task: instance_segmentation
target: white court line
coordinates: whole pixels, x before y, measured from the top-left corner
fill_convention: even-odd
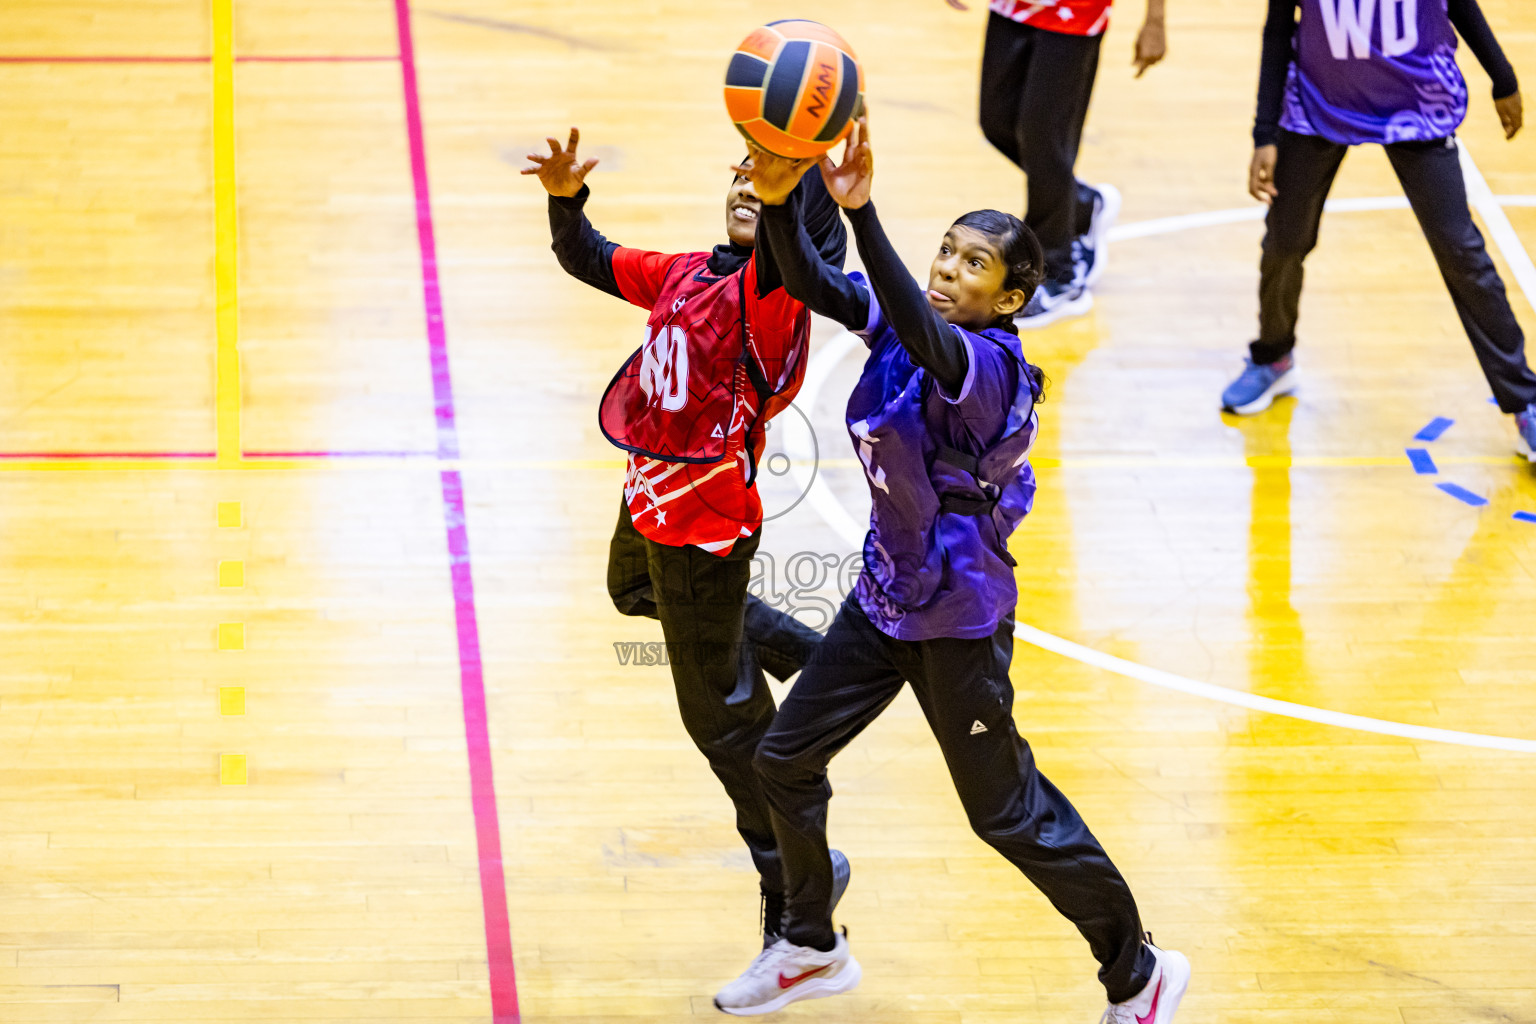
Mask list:
[[[1110,241],[1120,241],[1173,233],[1200,228],[1263,220],[1268,207],[1256,205],[1249,207],[1202,212],[1155,219],[1117,226],[1111,229],[1108,236]],[[1331,212],[1361,212],[1410,208],[1404,196],[1379,197],[1329,199],[1325,204],[1325,210]],[[1497,204],[1492,207],[1506,226],[1510,222],[1499,207],[1536,207],[1536,195],[1519,195],[1493,196],[1483,184],[1486,202]],[[1479,206],[1479,212],[1489,221],[1488,213]],[[1466,149],[1462,145],[1463,160],[1469,160]],[[1469,178],[1469,199],[1472,186]]]
[[[1364,732],[1476,748],[1536,754],[1536,740],[1441,729],[1361,716],[1284,701],[1192,679],[1122,659],[1018,622],[1014,632],[1019,639],[1045,650],[1114,674],[1189,695],[1250,710]],[[854,550],[861,550],[866,530],[837,499],[823,474],[813,474],[802,467],[815,449],[807,418],[795,417],[787,424],[783,437],[793,476],[806,491],[811,504],[838,536]],[[861,341],[846,330],[833,338],[810,360],[797,404],[810,411],[834,369]],[[1257,219],[1249,209],[1191,214],[1126,225],[1111,233],[1110,238],[1136,238],[1200,227]],[[1536,205],[1536,196],[1494,198],[1472,164],[1471,172],[1482,185],[1484,203],[1495,211],[1508,233],[1504,238],[1485,208],[1478,207],[1512,269],[1522,256],[1527,268],[1531,259],[1496,203],[1503,201],[1511,205]],[[1339,211],[1389,209],[1407,206],[1402,196],[1329,202],[1328,209]],[[1464,170],[1471,163],[1463,146]],[[1512,247],[1519,255],[1511,259]],[[1473,186],[1469,175],[1469,196]]]
[[[1473,159],[1465,143],[1458,145],[1461,166],[1471,205],[1477,210],[1509,266],[1512,273],[1530,305],[1536,308],[1536,268],[1529,254]]]

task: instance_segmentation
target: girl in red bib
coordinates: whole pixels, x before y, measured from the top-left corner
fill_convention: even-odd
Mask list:
[[[737,825],[761,878],[765,948],[779,937],[783,904],[783,875],[764,796],[750,762],[776,711],[762,671],[784,680],[799,670],[820,641],[820,635],[746,592],[764,515],[754,482],[767,422],[790,404],[804,377],[810,314],[780,286],[775,268],[763,266],[753,249],[760,203],[747,180],[735,177],[726,196],[727,242],[708,251],[668,254],[618,246],[595,231],[583,211],[590,192],[584,181],[598,160],[577,161],[579,132],[574,127],[565,146],[550,138],[550,155],[528,155],[548,197],[554,254],[571,276],[650,312],[639,349],[625,362],[603,396],[599,417],[605,437],[629,453],[622,506],[610,550],[607,588],[620,613],[660,619],[683,724],[736,805]],[[820,182],[809,178],[803,194],[809,228],[822,260],[841,268],[847,237],[835,206]],[[848,869],[839,854],[842,886]]]

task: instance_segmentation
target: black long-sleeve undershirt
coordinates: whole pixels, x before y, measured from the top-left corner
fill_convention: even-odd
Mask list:
[[[590,193],[589,187],[584,185],[574,197],[549,196],[548,208],[553,250],[561,267],[573,277],[615,297],[624,299],[613,270],[613,254],[620,246],[608,240],[591,225],[583,210]]]
[[[1517,92],[1519,87],[1517,77],[1476,0],[1449,0],[1448,7],[1450,20],[1457,32],[1473,52],[1492,82],[1492,95],[1494,99],[1503,99]]]
[[[1263,35],[1256,115],[1253,131],[1254,146],[1274,145],[1279,133],[1284,91],[1289,67],[1294,57],[1294,38],[1299,0],[1270,0]],[[1476,0],[1447,0],[1449,17],[1454,28],[1472,51],[1491,80],[1493,98],[1502,99],[1518,92],[1518,80]]]
[[[858,209],[846,211],[877,304],[914,363],[929,372],[948,394],[959,393],[969,368],[968,349],[950,325],[929,305],[925,295],[901,262],[879,221],[872,202]],[[851,330],[862,330],[868,323],[871,298],[868,291],[819,259],[800,220],[797,199],[793,196],[782,205],[764,205],[759,225],[760,252],[770,251],[788,293],[812,311],[839,322]]]

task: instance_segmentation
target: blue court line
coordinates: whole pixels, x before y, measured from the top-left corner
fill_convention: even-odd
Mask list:
[[[1454,483],[1441,483],[1436,485],[1439,489],[1465,503],[1474,507],[1487,506],[1488,500]]]
[[[1429,452],[1425,449],[1409,448],[1405,452],[1416,473],[1420,475],[1432,475],[1437,474],[1438,470]]]
[[[1436,417],[1413,437],[1416,441],[1431,442],[1437,440],[1455,421],[1444,417]]]
[[[1516,520],[1529,523],[1536,523],[1536,513],[1522,511],[1518,511],[1513,514],[1513,518]]]

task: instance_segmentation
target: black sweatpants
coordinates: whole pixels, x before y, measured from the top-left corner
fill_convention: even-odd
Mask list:
[[[1515,414],[1536,400],[1536,378],[1526,360],[1523,334],[1510,307],[1503,284],[1470,213],[1456,142],[1451,139],[1390,144],[1383,146],[1426,238],[1490,387],[1502,411]],[[1325,200],[1349,147],[1317,137],[1281,131],[1274,180],[1277,194],[1268,213],[1261,261],[1259,338],[1251,347],[1251,356],[1257,364],[1276,362],[1294,348],[1305,258],[1316,245]]]
[[[941,749],[957,791],[975,832],[1018,868],[1088,940],[1110,1000],[1121,1002],[1141,992],[1155,969],[1155,956],[1145,947],[1139,913],[1128,886],[1068,799],[1036,769],[1029,745],[1017,732],[1012,715],[1014,694],[1008,675],[1014,639],[1011,615],[990,638],[900,641],[879,631],[850,596],[784,702],[758,750],[755,763],[769,801],[786,881],[785,937],[794,944],[827,948],[834,938],[829,910],[832,876],[825,826],[831,789],[827,776],[828,761],[876,719],[909,681]]]
[[[1076,179],[1074,169],[1097,69],[1101,36],[1075,36],[1019,24],[995,13],[988,18],[981,72],[980,122],[985,138],[1026,174],[1026,209],[1024,220],[1039,239],[1046,255],[1048,276],[1067,281],[1073,274],[1072,241],[1088,231],[1092,192]]]
[[[722,557],[692,546],[676,547],[652,542],[636,531],[627,508],[622,506],[610,549],[607,587],[617,609],[625,615],[653,617],[661,622],[683,725],[735,804],[738,830],[747,844],[765,892],[783,892],[783,876],[764,795],[752,766],[753,755],[776,711],[762,669],[783,680],[801,668],[819,644],[821,635],[747,593],[752,561],[760,541],[760,530],[739,541]]]

